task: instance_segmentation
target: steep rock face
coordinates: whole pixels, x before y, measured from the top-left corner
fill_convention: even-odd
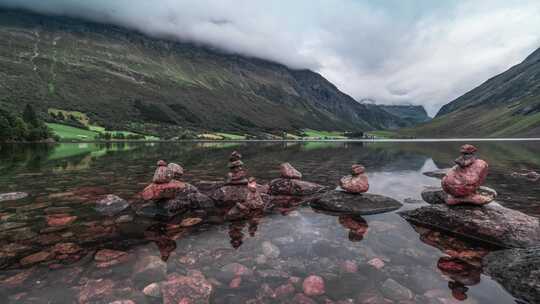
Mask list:
[[[431,122],[409,130],[404,130],[402,134],[419,137],[538,137],[540,133],[540,49],[537,49],[521,63],[498,75],[488,80],[479,86],[453,101],[442,107],[436,116]]]
[[[527,57],[523,62],[496,76],[488,80],[479,86],[441,108],[436,117],[439,117],[458,110],[488,104],[496,105],[500,104],[504,104],[508,105],[523,98],[531,96],[540,96],[540,49],[538,49]],[[536,112],[540,111],[539,107]]]
[[[118,27],[87,22],[69,18],[44,16],[18,11],[0,9],[0,105],[16,111],[26,103],[31,103],[43,114],[50,108],[80,111],[86,113],[92,121],[106,127],[120,129],[124,127],[144,124],[145,129],[158,125],[163,129],[179,127],[198,129],[257,131],[269,132],[307,128],[322,130],[361,130],[381,129],[396,124],[399,118],[380,109],[359,103],[339,90],[320,75],[308,70],[292,70],[277,63],[225,53],[197,45],[157,39]]]

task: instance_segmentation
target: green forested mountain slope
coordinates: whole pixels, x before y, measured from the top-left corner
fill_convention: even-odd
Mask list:
[[[50,108],[83,112],[96,124],[112,129],[128,129],[138,131],[156,130],[174,132],[181,128],[208,130],[277,132],[307,128],[321,130],[345,130],[358,131],[385,128],[403,124],[400,118],[377,107],[369,107],[354,100],[318,74],[307,70],[293,70],[276,63],[224,53],[197,45],[156,39],[118,27],[98,24],[62,17],[51,17],[10,10],[0,10],[0,106],[19,112],[27,102],[43,115]]]
[[[432,121],[413,129],[404,130],[400,133],[420,137],[540,137],[540,48],[529,56],[521,63],[490,79],[471,91],[444,106]]]

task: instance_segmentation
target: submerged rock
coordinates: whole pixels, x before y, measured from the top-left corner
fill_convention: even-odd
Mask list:
[[[52,214],[54,215],[49,215],[46,217],[47,221],[47,224],[52,227],[65,226],[71,224],[75,221],[77,220],[77,216],[73,216],[68,214]]]
[[[308,296],[319,296],[325,294],[325,285],[324,280],[321,276],[312,275],[304,279],[302,286],[304,294]]]
[[[167,269],[167,265],[162,259],[157,256],[146,256],[143,258],[138,260],[134,266],[133,276],[133,280],[138,284],[144,286],[147,284],[164,279],[166,277]]]
[[[269,194],[274,195],[304,196],[311,195],[318,193],[324,190],[325,188],[324,186],[314,183],[296,179],[277,178],[271,181],[269,185]]]
[[[386,297],[395,301],[403,301],[412,300],[414,296],[413,292],[409,289],[403,286],[394,280],[392,279],[388,279],[381,285],[380,289],[381,293]]]
[[[448,232],[469,239],[486,242],[501,247],[509,248],[520,247],[528,247],[540,244],[540,224],[539,219],[514,210],[503,207],[497,204],[492,204],[481,207],[475,206],[458,206],[436,205],[429,206],[407,211],[401,212],[401,216],[412,223]]]
[[[102,199],[96,202],[95,210],[99,212],[106,215],[111,216],[115,215],[121,212],[126,209],[130,205],[127,201],[115,195],[109,194]]]
[[[106,249],[102,249],[95,254],[94,259],[97,263],[96,266],[99,268],[105,268],[109,267],[126,262],[129,258],[128,253],[121,251]]]
[[[524,249],[512,249],[493,252],[486,256],[484,260],[484,271],[507,290],[515,297],[519,299],[524,300],[530,303],[540,303],[540,246]]]
[[[401,208],[402,204],[396,200],[384,196],[373,194],[352,194],[340,191],[331,191],[322,195],[322,196],[311,201],[312,208],[327,211],[350,214],[361,215],[367,215],[388,212]]]
[[[163,304],[176,304],[183,303],[181,304],[196,303],[208,303],[214,287],[207,281],[203,274],[197,271],[192,271],[186,276],[175,274],[170,275],[167,281],[161,283],[161,291],[163,298]]]
[[[12,201],[22,199],[28,197],[28,193],[22,192],[13,192],[9,193],[1,193],[0,196],[0,202],[8,201]]]

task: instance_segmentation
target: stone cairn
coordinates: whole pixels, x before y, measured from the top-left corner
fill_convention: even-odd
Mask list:
[[[157,162],[157,168],[152,179],[152,183],[145,188],[142,193],[143,200],[156,200],[174,197],[178,191],[182,190],[186,185],[182,182],[177,180],[184,174],[183,168],[179,165],[174,163],[167,164],[165,161],[161,160]]]
[[[460,151],[461,155],[455,161],[456,165],[450,170],[442,180],[441,184],[444,191],[448,195],[445,202],[449,205],[470,204],[477,205],[484,205],[493,201],[497,195],[495,191],[481,186],[483,184],[488,173],[488,164],[484,160],[477,158],[476,154],[477,150],[475,146],[467,144],[461,147]]]
[[[302,180],[302,174],[289,163],[281,163],[280,166],[280,178],[272,180],[269,184],[269,194],[276,196],[307,196],[315,194],[323,190],[325,188],[322,186],[317,184]]]
[[[229,172],[227,176],[227,185],[247,185],[248,183],[247,174],[247,170],[244,169],[242,159],[241,161],[242,156],[238,151],[233,151],[229,159]]]
[[[359,194],[367,192],[369,189],[369,184],[367,175],[365,173],[365,168],[361,165],[355,163],[352,167],[352,175],[346,176],[340,179],[339,185],[345,192],[353,194]]]

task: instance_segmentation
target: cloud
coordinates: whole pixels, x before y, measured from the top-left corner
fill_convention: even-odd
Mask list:
[[[344,91],[357,99],[371,98],[380,103],[410,103],[424,105],[432,116],[443,105],[522,60],[540,45],[540,2],[536,0],[473,0],[469,1],[393,0],[382,1],[370,0],[274,0],[270,1],[246,0],[91,0],[0,0],[0,6],[24,8],[44,13],[80,17],[100,22],[107,22],[135,29],[150,35],[170,37],[207,44],[231,52],[277,61],[293,68],[308,68],[318,71]]]

